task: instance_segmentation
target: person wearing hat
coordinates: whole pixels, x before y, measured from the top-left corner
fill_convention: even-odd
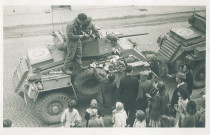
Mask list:
[[[127,124],[131,126],[133,126],[133,125],[135,118],[136,101],[136,97],[137,97],[139,83],[137,77],[132,76],[133,74],[133,67],[129,65],[126,68],[126,76],[120,80],[119,91],[119,100],[123,103],[125,107],[125,111],[127,112],[128,116],[128,120]]]
[[[67,25],[67,31],[66,29],[67,39],[67,54],[64,61],[64,69],[66,74],[71,74],[74,66],[73,67],[73,62],[78,65],[79,68],[82,68],[82,64],[81,60],[82,52],[81,40],[86,39],[88,39],[90,36],[88,34],[84,34],[83,30],[82,32],[82,27],[84,23],[87,18],[87,17],[84,13],[80,13],[76,18],[74,21]],[[71,70],[69,69],[72,68]]]
[[[99,31],[98,30],[92,22],[92,18],[91,17],[87,17],[87,18],[84,23],[82,27],[83,32],[84,32],[89,35],[93,38],[95,38],[99,39],[100,37]]]
[[[149,74],[150,73],[146,71],[142,71],[141,73],[140,71],[140,78],[138,92],[136,100],[136,108],[137,110],[141,110],[145,111],[147,107],[148,104],[147,99],[147,94],[145,93],[148,93],[149,94],[151,89],[153,88],[153,83],[152,81],[147,79]]]
[[[174,105],[177,104],[178,104],[178,98],[179,100],[178,95],[178,90],[181,88],[185,90],[187,90],[187,84],[184,82],[186,78],[186,75],[184,73],[180,72],[179,71],[176,75],[176,78],[177,86],[174,91],[172,97],[171,103],[171,107],[174,108]]]

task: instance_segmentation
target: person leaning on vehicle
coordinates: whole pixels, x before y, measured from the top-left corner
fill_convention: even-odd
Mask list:
[[[99,31],[98,30],[92,22],[92,18],[91,17],[87,17],[87,18],[84,22],[82,28],[83,32],[86,34],[90,35],[90,37],[99,39],[100,37]]]
[[[96,65],[94,62],[92,65],[95,77],[97,78],[95,79],[99,81],[100,88],[98,94],[97,99],[99,102],[100,107],[102,108],[106,107],[104,108],[109,108],[113,107],[114,104],[116,100],[115,98],[116,98],[117,87],[114,81],[115,81],[115,75],[110,73],[107,73],[107,76],[105,77],[100,76],[99,72],[98,74],[96,69]]]
[[[65,59],[64,62],[65,73],[67,74],[71,74],[73,72],[69,69],[72,68],[73,68],[73,62],[74,62],[79,65],[77,66],[82,69],[82,64],[81,59],[82,55],[81,40],[86,39],[90,37],[88,34],[84,34],[83,30],[82,32],[82,27],[84,23],[87,18],[87,16],[83,13],[78,14],[78,15],[74,21],[67,25],[67,31],[66,29],[67,37],[67,54]]]

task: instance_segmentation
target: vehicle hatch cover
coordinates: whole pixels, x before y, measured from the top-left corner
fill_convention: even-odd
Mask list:
[[[171,34],[172,34],[178,37],[183,39],[184,40],[189,40],[199,38],[202,36],[202,33],[194,28],[192,27],[185,27],[181,28],[174,28],[170,30]]]

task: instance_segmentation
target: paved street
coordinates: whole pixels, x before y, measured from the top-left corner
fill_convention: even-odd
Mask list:
[[[46,46],[50,44],[53,44],[53,40],[50,34],[52,31],[52,25],[46,25],[42,26],[33,26],[14,28],[15,29],[9,28],[4,29],[4,66],[3,64],[4,72],[4,78],[3,83],[4,87],[3,94],[3,119],[11,119],[13,122],[13,127],[57,127],[61,125],[46,125],[42,123],[38,120],[34,114],[33,110],[33,106],[27,106],[22,98],[15,94],[12,86],[12,75],[21,57],[26,54],[27,49],[36,47],[41,46]],[[159,35],[163,35],[168,32],[170,28],[177,27],[182,27],[189,26],[185,17],[191,15],[187,13],[170,16],[160,16],[148,18],[135,18],[110,20],[104,21],[96,20],[97,25],[101,26],[101,28],[107,30],[108,32],[117,31],[124,34],[145,33],[150,33],[146,36],[130,37],[130,39],[137,43],[137,47],[140,51],[144,51],[149,50],[158,52],[159,47],[155,43]],[[84,113],[89,103],[79,103],[78,108],[84,120]],[[173,78],[172,80],[167,80],[167,89],[171,95],[173,90],[175,86]],[[198,94],[205,89],[193,90],[193,96],[197,98]],[[56,25],[55,28],[60,29],[61,25]],[[23,37],[20,36],[22,33]]]

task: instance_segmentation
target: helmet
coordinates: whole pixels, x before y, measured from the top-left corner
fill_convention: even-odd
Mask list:
[[[79,13],[81,14],[78,14],[77,18],[81,21],[85,21],[87,19],[87,15],[83,13]]]

